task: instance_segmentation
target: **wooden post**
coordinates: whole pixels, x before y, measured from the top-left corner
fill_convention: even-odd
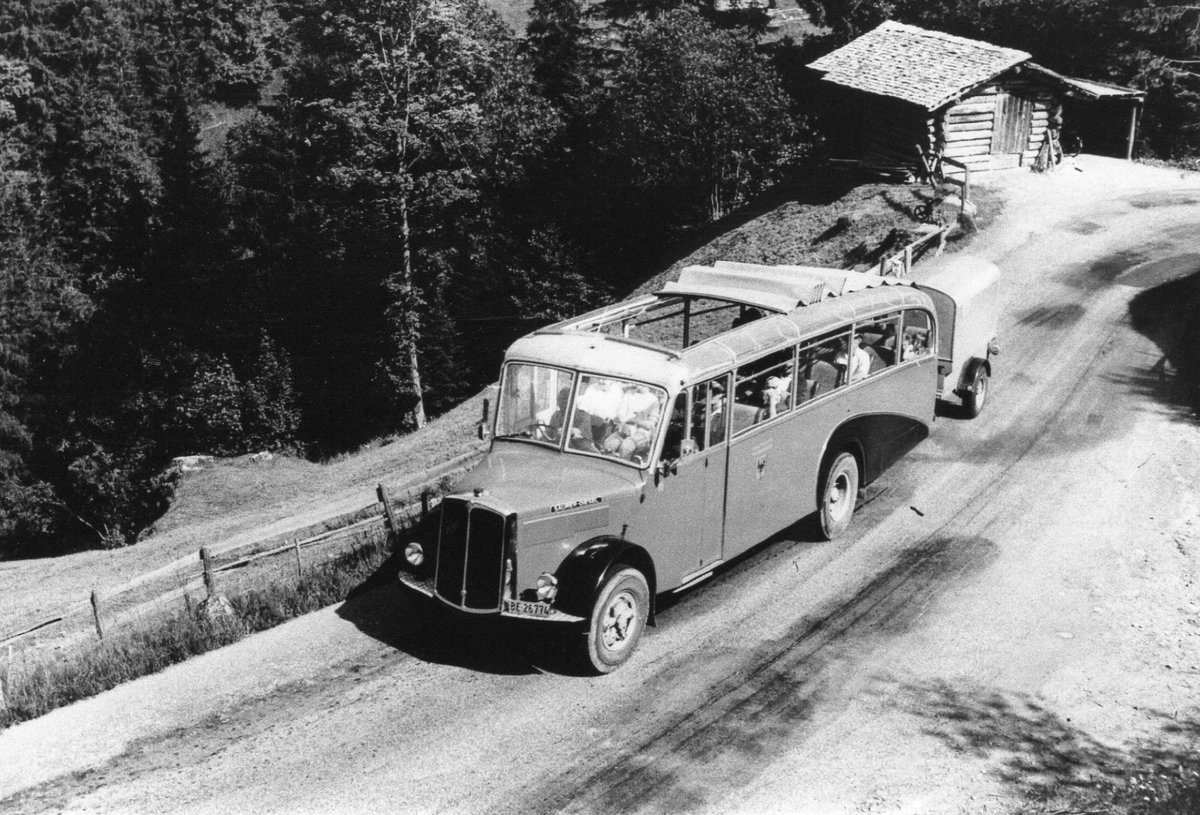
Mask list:
[[[5,669],[3,678],[0,682],[0,713],[6,712],[8,708],[5,695],[5,689],[11,690],[12,647],[10,644],[7,650],[7,656],[5,664]]]
[[[482,408],[481,417],[476,426],[478,439],[482,441],[486,439],[490,430],[490,402],[488,398],[482,399]]]
[[[424,488],[421,493],[421,516],[423,522],[428,515],[429,510],[430,494],[428,488]]]
[[[384,508],[385,516],[385,522],[390,536],[398,536],[400,531],[393,508],[383,485],[380,483],[377,488],[378,497]]]
[[[294,549],[298,574],[298,581],[302,582],[303,578],[302,561],[300,547],[300,538],[294,538]]]
[[[200,551],[200,557],[203,563],[203,577],[207,598],[212,598],[216,595],[215,576],[213,572],[210,554],[207,547],[202,547]]]
[[[97,591],[93,588],[90,598],[93,611],[95,625],[99,640],[104,640],[104,633],[100,611],[100,599]]]
[[[1126,156],[1126,160],[1132,160],[1134,147],[1135,143],[1141,103],[1135,100],[1131,108],[1129,131],[1127,139]]]

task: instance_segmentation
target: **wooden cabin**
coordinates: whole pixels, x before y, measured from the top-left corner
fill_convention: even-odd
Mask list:
[[[1032,166],[1049,138],[1057,139],[1072,129],[1063,116],[1065,103],[1103,102],[1106,115],[1094,118],[1092,126],[1106,130],[1102,139],[1079,134],[1085,144],[1122,144],[1124,157],[1130,157],[1143,95],[1136,90],[1066,77],[1032,63],[1027,52],[889,21],[810,64],[827,86],[836,136],[833,140],[844,155],[876,168],[906,168],[918,163],[918,150],[961,161],[973,171]],[[1114,140],[1114,127],[1124,138]]]

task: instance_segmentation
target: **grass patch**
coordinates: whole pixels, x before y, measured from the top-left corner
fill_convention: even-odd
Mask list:
[[[187,659],[230,644],[256,632],[266,630],[294,618],[338,602],[373,575],[390,554],[385,536],[367,534],[357,540],[351,549],[307,569],[302,580],[279,576],[275,582],[229,597],[232,614],[209,615],[200,607],[189,606],[176,613],[112,635],[107,639],[57,657],[41,657],[31,665],[17,657],[0,666],[0,676],[6,708],[0,712],[0,729],[46,714],[55,709],[98,694],[125,682],[163,670]]]

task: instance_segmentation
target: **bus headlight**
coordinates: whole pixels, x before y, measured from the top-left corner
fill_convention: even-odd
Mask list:
[[[536,585],[537,597],[539,601],[551,602],[555,599],[558,588],[558,583],[557,579],[554,575],[547,573],[543,573],[537,578]]]
[[[423,564],[425,557],[423,549],[420,543],[414,541],[407,544],[404,550],[404,556],[407,562],[415,568]]]

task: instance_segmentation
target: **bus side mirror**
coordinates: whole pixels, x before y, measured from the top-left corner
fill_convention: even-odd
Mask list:
[[[489,406],[489,399],[484,398],[482,405],[482,414],[481,418],[476,424],[477,437],[481,440],[485,440],[490,438]]]

